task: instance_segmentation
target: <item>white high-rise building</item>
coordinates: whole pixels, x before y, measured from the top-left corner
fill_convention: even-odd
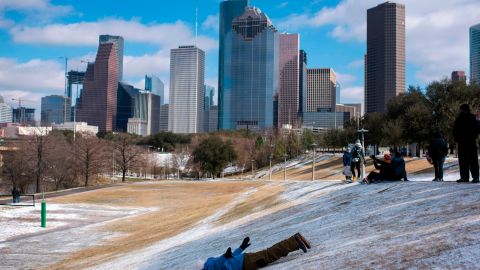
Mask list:
[[[180,46],[179,48],[171,50],[170,73],[169,111],[168,130],[174,133],[181,133],[185,134],[192,133],[199,133],[203,131],[204,88],[205,52],[195,46]]]
[[[306,105],[305,112],[334,112],[336,107],[336,75],[332,68],[308,68],[307,72]]]
[[[13,111],[12,107],[5,103],[3,98],[4,97],[0,96],[0,123],[11,123],[13,120]]]

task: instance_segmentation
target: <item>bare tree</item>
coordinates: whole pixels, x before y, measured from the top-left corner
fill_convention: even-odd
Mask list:
[[[90,177],[98,174],[105,171],[106,152],[107,148],[105,143],[101,140],[94,136],[87,134],[82,134],[75,142],[75,147],[71,150],[77,159],[78,164],[80,171],[84,177],[84,186],[88,186]]]
[[[52,137],[48,140],[46,156],[45,155],[47,166],[46,171],[46,175],[53,181],[55,186],[55,190],[57,190],[63,185],[67,185],[71,186],[76,178],[76,173],[77,165],[79,165],[75,163],[75,155],[69,150],[72,148],[72,144],[69,143],[66,138],[62,133],[54,133],[48,136]]]
[[[35,189],[37,194],[42,191],[41,185],[45,174],[46,166],[46,162],[45,158],[47,149],[47,145],[49,138],[47,129],[40,128],[36,134],[25,137],[25,143],[26,149],[25,154],[29,159],[30,162],[34,164],[30,167],[35,179],[36,187]]]
[[[3,162],[2,171],[3,175],[11,181],[12,187],[18,188],[24,192],[27,192],[30,185],[34,181],[31,181],[30,173],[32,172],[31,164],[27,150],[26,144],[22,141],[17,142],[8,144],[7,146],[9,150],[3,153]]]
[[[112,141],[113,149],[115,152],[115,160],[122,173],[122,182],[125,182],[126,173],[134,167],[141,157],[145,150],[135,144],[137,141],[137,139],[131,135],[123,133],[119,134],[116,134]]]

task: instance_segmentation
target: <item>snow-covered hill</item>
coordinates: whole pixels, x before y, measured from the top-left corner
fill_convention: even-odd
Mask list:
[[[144,249],[120,256],[114,260],[95,267],[97,269],[197,269],[207,257],[221,255],[229,246],[236,248],[245,236],[250,236],[252,244],[247,251],[259,251],[299,231],[312,242],[313,247],[307,254],[297,251],[271,265],[266,269],[478,269],[480,262],[480,185],[468,184],[424,182],[402,182],[367,185],[347,185],[332,181],[323,182],[272,182],[271,185],[280,185],[284,188],[280,202],[274,207],[256,211],[248,215],[225,224],[219,224],[215,222],[223,213],[227,212],[241,202],[250,198],[247,194],[228,204],[219,212],[205,219],[189,230]]]

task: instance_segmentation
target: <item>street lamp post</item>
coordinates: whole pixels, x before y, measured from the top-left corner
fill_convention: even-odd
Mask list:
[[[286,162],[287,154],[284,154],[284,181],[286,181]]]
[[[317,144],[315,143],[312,144],[313,148],[313,152],[312,167],[312,181],[316,180],[315,179],[315,160],[316,148]]]
[[[269,159],[269,179],[271,182],[272,170],[272,154],[270,154]]]
[[[251,160],[252,164],[252,180],[256,179],[255,178],[254,162],[256,160],[253,159]]]

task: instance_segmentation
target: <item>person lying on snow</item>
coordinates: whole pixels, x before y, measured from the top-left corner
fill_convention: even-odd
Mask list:
[[[249,241],[250,241],[249,237],[245,238],[239,248],[238,248],[232,253],[230,246],[224,255],[217,257],[211,257],[204,263],[203,270],[252,270],[262,268],[279,259],[288,255],[288,253],[301,249],[305,254],[311,247],[310,243],[299,233],[297,233],[287,239],[277,243],[269,248],[253,253],[243,253],[246,248],[250,245]]]
[[[400,181],[402,178],[404,181],[408,181],[405,168],[405,162],[402,156],[394,148],[393,152],[395,153],[393,158],[389,152],[384,153],[384,160],[379,159],[372,155],[371,157],[374,163],[375,168],[380,171],[378,172],[372,171],[363,181],[368,184],[383,181]]]

